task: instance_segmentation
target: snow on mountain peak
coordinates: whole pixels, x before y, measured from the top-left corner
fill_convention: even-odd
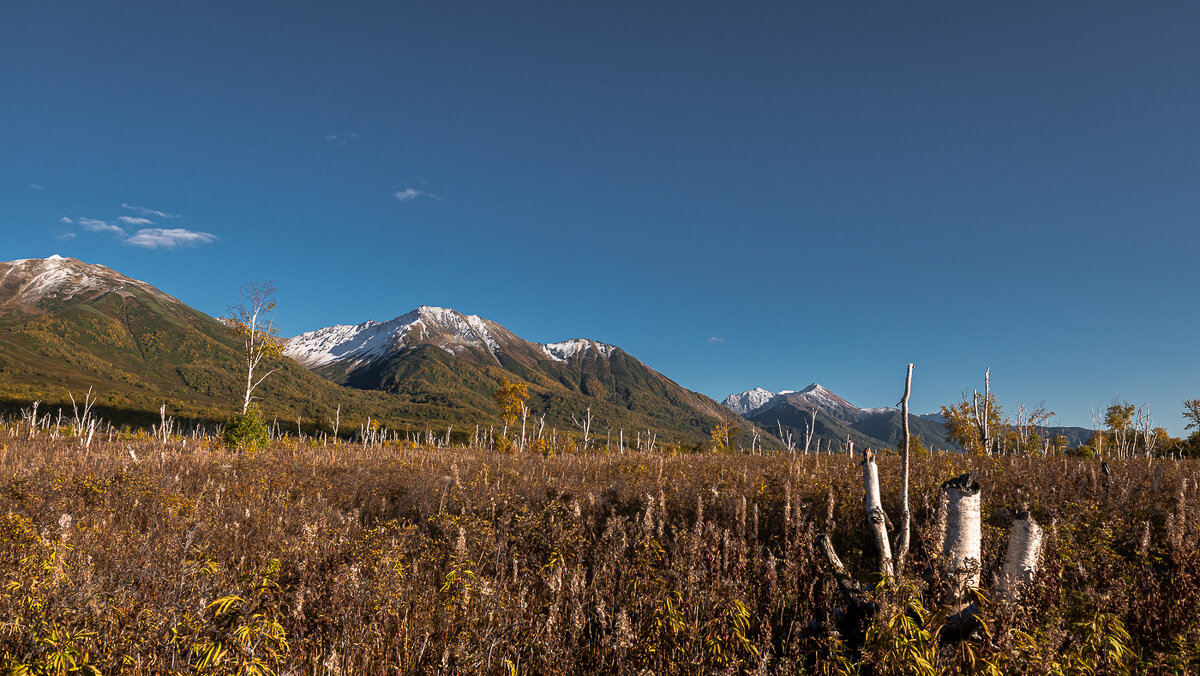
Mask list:
[[[287,341],[283,353],[309,368],[345,361],[356,363],[372,361],[396,350],[421,344],[435,345],[453,356],[465,350],[478,349],[486,352],[499,362],[497,352],[513,346],[514,337],[500,325],[475,315],[466,315],[453,309],[424,305],[415,310],[386,322],[369,321],[355,325],[338,325],[303,333]],[[573,358],[595,353],[607,359],[617,350],[615,346],[588,339],[573,339],[567,341],[545,344],[528,344],[555,361],[564,363]]]
[[[889,414],[896,410],[891,408],[858,408],[841,397],[818,383],[815,382],[798,391],[785,390],[775,393],[760,387],[754,388],[738,394],[731,394],[723,401],[723,405],[742,416],[746,416],[754,412],[785,401],[786,395],[796,395],[815,407],[839,419],[851,418],[856,419],[862,415]]]
[[[480,347],[494,356],[499,344],[487,327],[487,321],[475,315],[464,315],[452,309],[423,305],[415,310],[385,322],[368,321],[355,325],[336,325],[301,334],[287,341],[283,354],[310,368],[321,366],[337,361],[369,361],[382,356],[395,349],[412,346],[424,341],[432,342],[451,354],[464,347]]]
[[[91,264],[54,254],[46,258],[19,259],[0,264],[0,285],[16,285],[15,293],[10,298],[18,304],[31,306],[48,297],[64,300],[86,293],[102,294],[113,291],[120,292],[130,286],[135,286],[165,299],[172,298],[146,283],[122,275],[104,266]],[[0,302],[5,302],[9,298],[0,298]]]
[[[573,339],[562,342],[543,344],[541,346],[542,351],[554,361],[565,362],[573,357],[586,355],[588,351],[593,349],[603,357],[608,358],[616,346],[585,339]]]
[[[730,395],[721,403],[725,406],[736,413],[744,416],[764,406],[778,395],[775,393],[760,387],[756,387],[744,392]]]

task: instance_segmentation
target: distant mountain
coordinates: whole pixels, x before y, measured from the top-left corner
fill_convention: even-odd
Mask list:
[[[618,347],[585,338],[553,343],[537,343],[522,339],[497,322],[445,308],[424,306],[388,321],[332,326],[301,334],[286,342],[285,354],[331,381],[357,389],[384,391],[411,400],[461,409],[463,419],[494,420],[498,414],[491,394],[503,379],[528,382],[534,416],[546,415],[547,424],[569,428],[590,406],[595,421],[593,432],[624,429],[627,435],[645,429],[699,441],[716,423],[725,422],[748,428],[745,423],[709,398],[683,388]]]
[[[899,411],[893,408],[860,408],[817,382],[799,391],[787,391],[774,395],[742,416],[778,433],[782,427],[785,434],[789,431],[800,446],[809,427],[815,427],[811,446],[838,447],[848,439],[860,447],[896,447],[902,439],[902,418]],[[943,424],[910,414],[909,423],[910,431],[921,436],[923,443],[943,449],[961,449],[948,437]],[[760,399],[770,391],[763,390],[756,397]],[[743,395],[730,395],[735,401]],[[815,410],[816,416],[815,425],[812,418]]]
[[[893,408],[859,408],[816,382],[799,391],[787,391],[775,394],[761,387],[727,396],[724,405],[746,418],[772,431],[777,435],[791,433],[798,446],[802,448],[805,435],[810,426],[815,429],[811,447],[841,448],[848,439],[860,447],[868,446],[896,448],[902,442],[903,422],[900,410]],[[961,446],[951,439],[944,425],[946,419],[939,413],[909,414],[910,433],[919,435],[925,447],[962,451]],[[1070,427],[1052,427],[1045,431],[1050,436],[1061,434],[1067,438],[1069,447],[1087,443],[1093,431],[1084,428]]]

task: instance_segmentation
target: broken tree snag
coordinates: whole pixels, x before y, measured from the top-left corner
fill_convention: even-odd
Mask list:
[[[942,551],[944,571],[948,582],[948,600],[955,606],[965,604],[969,591],[979,587],[981,570],[981,488],[969,472],[942,484],[941,490],[944,497],[946,510],[946,528]]]
[[[1006,553],[997,588],[998,597],[1001,602],[1018,602],[1021,593],[1031,585],[1036,575],[1043,543],[1043,530],[1033,519],[1028,511],[1022,511],[1015,518],[1011,529]]]
[[[823,553],[849,605],[854,606],[860,606],[866,603],[867,599],[858,582],[850,577],[839,557],[828,534],[824,533],[817,536],[816,544]]]
[[[873,459],[874,455],[869,447],[864,454],[866,458],[863,463],[864,506],[867,523],[870,530],[875,544],[878,557],[878,568],[880,573],[887,578],[893,578],[892,554],[887,531],[887,517],[882,508],[877,466]]]
[[[900,402],[903,427],[902,446],[902,524],[898,543],[895,568],[899,574],[903,574],[904,564],[910,544],[911,515],[909,501],[910,453],[909,402],[914,363],[908,364],[904,393]]]

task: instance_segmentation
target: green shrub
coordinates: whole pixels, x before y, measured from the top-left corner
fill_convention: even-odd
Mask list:
[[[235,414],[227,420],[222,435],[223,442],[230,447],[248,453],[252,454],[269,445],[269,433],[260,410],[252,407],[244,414]]]

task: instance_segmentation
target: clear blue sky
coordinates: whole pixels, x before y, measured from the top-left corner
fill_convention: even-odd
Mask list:
[[[221,314],[248,280],[276,280],[283,333],[395,316],[424,303],[494,318],[531,341],[587,337],[617,344],[683,385],[717,398],[754,386],[797,389],[816,380],[861,406],[895,405],[908,361],[916,362],[913,407],[930,411],[981,384],[987,365],[1003,404],[1046,402],[1063,424],[1091,425],[1089,407],[1121,399],[1150,405],[1157,423],[1182,434],[1181,399],[1200,396],[1200,316],[1194,282],[1200,245],[1200,3],[776,3],[350,2],[207,3],[8,0],[0,12],[0,260],[61,254],[103,264],[152,283],[211,314]]]

